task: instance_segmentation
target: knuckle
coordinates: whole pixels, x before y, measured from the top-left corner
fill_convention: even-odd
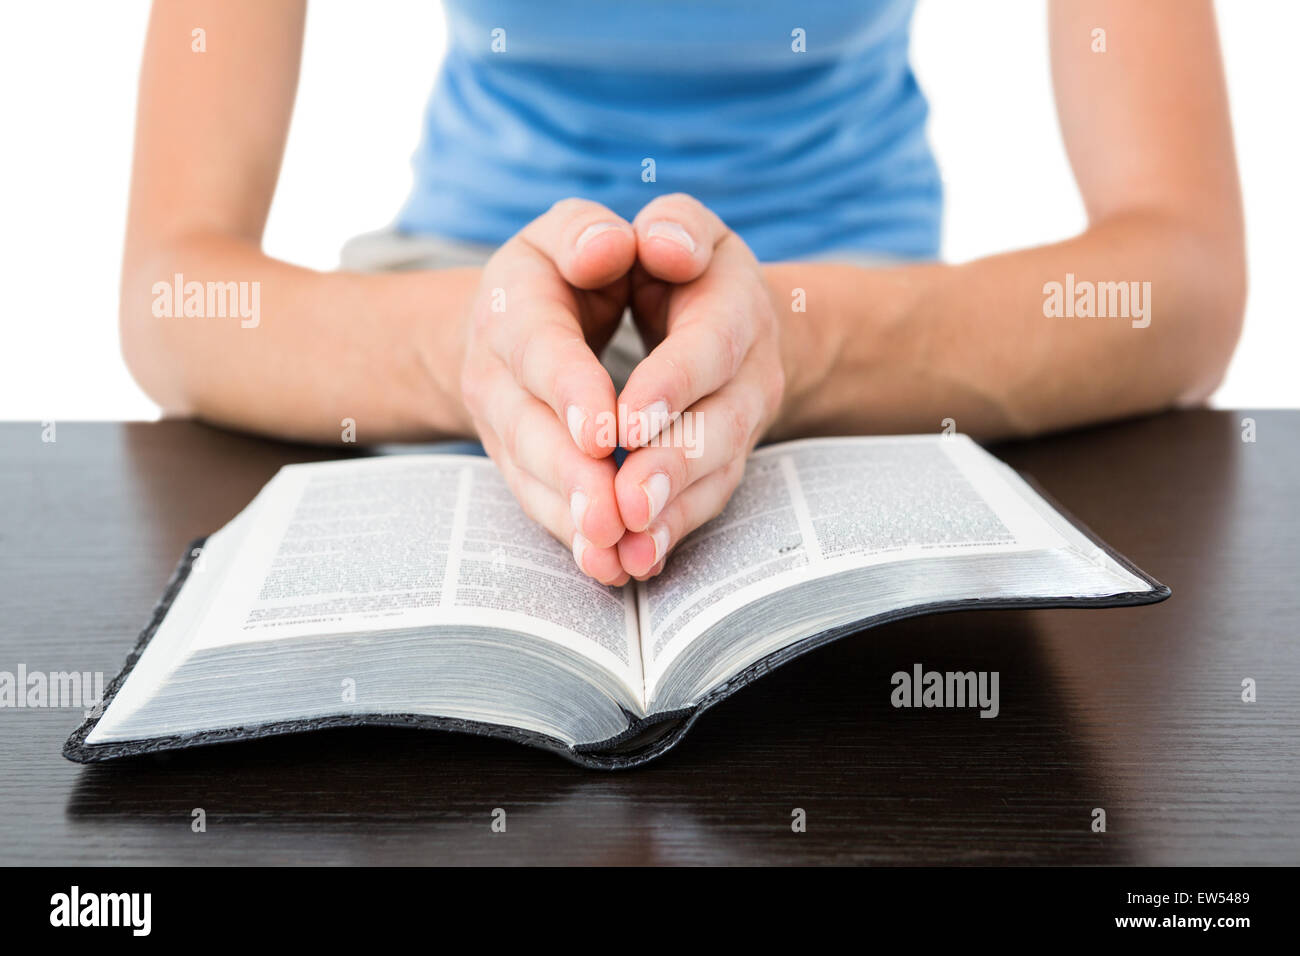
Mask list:
[[[484,265],[483,273],[485,277],[489,275],[497,276],[500,270],[509,269],[511,260],[516,259],[530,248],[530,244],[523,234],[527,231],[527,227],[513,235],[501,245],[497,249]]]
[[[539,398],[564,413],[569,402],[566,397],[567,391],[567,378],[562,368],[553,363],[543,374],[541,386],[544,392]]]
[[[665,354],[662,358],[664,378],[667,383],[670,407],[680,411],[686,405],[690,403],[695,395],[694,386],[697,377],[690,362],[681,362]],[[676,396],[675,402],[671,396]]]
[[[520,433],[517,416],[511,414],[505,416],[498,426],[498,434],[503,448],[511,461],[519,461],[519,451]]]
[[[691,464],[682,453],[681,449],[673,447],[656,447],[652,446],[635,452],[643,457],[636,471],[638,484],[643,484],[650,476],[661,472],[669,478],[669,502],[675,502],[682,491],[693,481],[690,472]]]
[[[673,205],[683,210],[696,213],[705,211],[706,208],[703,203],[690,194],[680,191],[664,195],[660,198],[663,203]]]
[[[590,202],[574,197],[567,197],[556,201],[548,210],[546,215],[567,218],[577,214],[585,209]]]
[[[551,208],[549,215],[553,215],[565,228],[571,227],[575,228],[589,221],[614,217],[603,205],[594,201],[575,197],[558,200]]]
[[[566,468],[561,468],[555,479],[560,493],[567,503],[574,491],[583,491],[590,499],[607,498],[616,485],[614,479],[605,475],[600,469],[587,467],[587,463],[592,461],[580,452],[584,461],[574,460]],[[617,514],[617,503],[613,507]],[[588,516],[593,513],[589,509]],[[607,502],[600,507],[605,507]]]
[[[737,404],[730,402],[720,402],[712,413],[717,418],[714,430],[725,443],[724,448],[731,455],[747,446],[751,430],[750,418]]]
[[[507,366],[516,381],[522,381],[530,351],[534,347],[535,339],[535,333],[518,336],[510,344],[507,351]]]
[[[647,203],[637,218],[643,222],[661,218],[665,218],[689,222],[696,222],[710,215],[706,206],[691,195],[681,192],[660,195]]]
[[[700,459],[691,459],[687,457],[683,448],[673,447],[664,468],[670,479],[670,489],[673,494],[679,493],[702,474],[692,475]]]
[[[558,328],[545,334],[547,345],[533,355],[534,362],[541,362],[544,370],[538,377],[540,386],[544,391],[539,398],[563,410],[570,397],[592,395],[599,388],[602,376],[608,376],[587,347],[584,338],[569,331]]]
[[[713,347],[721,362],[721,367],[726,378],[732,378],[740,366],[746,351],[746,341],[748,337],[744,332],[744,317],[738,313],[725,320],[710,324],[709,330],[713,340]]]
[[[657,196],[649,201],[643,208],[639,218],[643,218],[648,217],[657,213],[681,194],[672,193],[674,194],[664,194]]]

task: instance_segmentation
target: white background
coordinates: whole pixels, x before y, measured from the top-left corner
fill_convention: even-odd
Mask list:
[[[0,18],[0,267],[4,334],[0,350],[0,418],[44,420],[154,418],[158,410],[133,383],[120,358],[116,327],[117,291],[129,172],[136,81],[148,9],[146,0],[45,0],[4,5]],[[914,62],[932,105],[931,137],[948,187],[944,255],[954,261],[1066,237],[1083,228],[1084,216],[1059,138],[1049,82],[1045,6],[1040,0],[921,0],[914,28]],[[335,266],[339,247],[349,236],[388,224],[410,187],[409,160],[445,39],[441,11],[435,0],[337,1],[310,5],[302,79],[288,150],[265,241],[269,254],[321,269]],[[1226,382],[1213,400],[1220,407],[1300,406],[1300,314],[1288,284],[1295,272],[1295,219],[1300,207],[1297,95],[1300,91],[1300,4],[1292,0],[1219,0],[1218,9],[1247,213],[1251,289],[1245,333]]]

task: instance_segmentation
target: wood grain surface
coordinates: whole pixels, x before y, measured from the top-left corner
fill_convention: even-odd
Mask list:
[[[1159,864],[1300,863],[1300,411],[1200,412],[1174,413],[994,448],[1120,551],[1174,590],[1165,604],[1133,609],[954,613],[889,625],[851,638],[790,664],[708,713],[678,750],[644,769],[615,775],[580,770],[548,754],[497,741],[434,733],[373,729],[328,732],[85,768],[62,759],[59,748],[81,719],[80,709],[0,709],[0,863],[588,863]],[[270,442],[186,422],[59,424],[52,444],[37,423],[0,423],[0,670],[117,672],[186,542],[223,525],[284,463],[342,457],[346,452]],[[903,710],[890,706],[890,674],[920,661],[927,669],[999,671],[1002,713],[991,721],[970,710]],[[1244,678],[1257,681],[1258,702],[1240,700]],[[191,832],[193,809],[206,811],[207,832]],[[807,831],[791,832],[793,809],[806,810]],[[506,810],[506,833],[490,829],[494,808]],[[1256,442],[1243,442],[1241,420],[1256,420]],[[1107,813],[1107,832],[1092,832],[1092,810]]]

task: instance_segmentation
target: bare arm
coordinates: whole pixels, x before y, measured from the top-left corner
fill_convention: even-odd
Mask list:
[[[700,456],[630,437],[631,452],[614,479],[627,533],[617,546],[624,569],[638,578],[658,573],[675,544],[722,509],[740,479],[744,456],[759,439],[818,434],[936,431],[950,417],[962,431],[985,437],[1023,435],[1204,400],[1220,380],[1239,334],[1245,297],[1244,228],[1211,0],[1052,0],[1050,26],[1058,109],[1068,150],[1090,219],[1086,231],[1072,240],[962,264],[869,269],[839,264],[758,264],[735,235],[687,196],[662,197],[651,204],[695,238],[693,268],[680,268],[650,248],[638,225],[642,278],[633,302],[640,326],[662,340],[633,373],[618,400],[629,408],[699,413]],[[1140,318],[1048,316],[1044,287],[1069,275],[1089,283],[1150,283]],[[1107,30],[1108,52],[1092,53],[1090,42],[1095,27]],[[803,289],[807,312],[793,312],[795,289]]]
[[[360,440],[371,441],[473,434],[459,388],[462,324],[478,285],[479,269],[383,275],[320,273],[274,260],[261,252],[262,235],[277,179],[296,90],[305,12],[305,0],[172,0],[153,7],[141,76],[134,166],[122,284],[120,320],[124,354],[136,379],[168,413],[196,415],[214,422],[290,438],[338,442],[343,418],[355,419]],[[260,318],[247,328],[236,318],[161,317],[154,315],[154,283],[170,283],[178,272],[186,281],[259,283]],[[191,52],[191,30],[205,29],[207,52]]]
[[[281,161],[295,94],[305,15],[305,0],[171,0],[154,5],[144,59],[121,303],[121,330],[125,356],[136,379],[167,411],[282,437],[339,442],[344,418],[356,421],[356,439],[365,442],[457,436],[477,436],[498,465],[525,512],[570,547],[581,570],[609,585],[627,582],[615,546],[623,532],[613,488],[613,448],[599,424],[614,417],[614,387],[590,345],[606,342],[623,311],[636,244],[631,225],[597,203],[562,200],[502,245],[483,268],[373,275],[313,272],[264,256],[260,244]],[[155,286],[173,284],[176,273],[187,283],[256,283],[260,294],[258,318],[155,315]],[[207,52],[191,52],[191,30],[206,29]]]
[[[1072,240],[953,266],[933,265],[871,270],[842,265],[775,264],[763,267],[782,321],[787,399],[769,433],[773,437],[823,433],[936,430],[942,418],[953,417],[961,430],[984,436],[1023,435],[1204,400],[1220,381],[1239,334],[1245,299],[1244,237],[1239,189],[1213,12],[1210,0],[1053,0],[1049,13],[1053,70],[1061,127],[1090,221],[1086,231]],[[1064,282],[1067,273],[1091,282],[1151,282],[1151,324],[1139,329],[1122,318],[1045,317],[1045,282]],[[807,314],[790,314],[791,288],[806,289]],[[1098,26],[1107,30],[1107,53],[1091,52],[1091,31]]]

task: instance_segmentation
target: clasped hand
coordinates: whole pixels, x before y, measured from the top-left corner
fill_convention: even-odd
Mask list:
[[[785,386],[775,303],[758,262],[744,242],[704,205],[678,193],[654,199],[629,223],[596,202],[562,200],[503,245],[485,266],[465,333],[461,385],[465,406],[482,442],[526,513],[569,548],[582,572],[610,586],[655,576],[682,538],[722,510],[742,477],[746,457],[779,411]],[[629,305],[647,351],[619,395],[599,358]],[[612,454],[619,443],[630,452],[617,469]]]

